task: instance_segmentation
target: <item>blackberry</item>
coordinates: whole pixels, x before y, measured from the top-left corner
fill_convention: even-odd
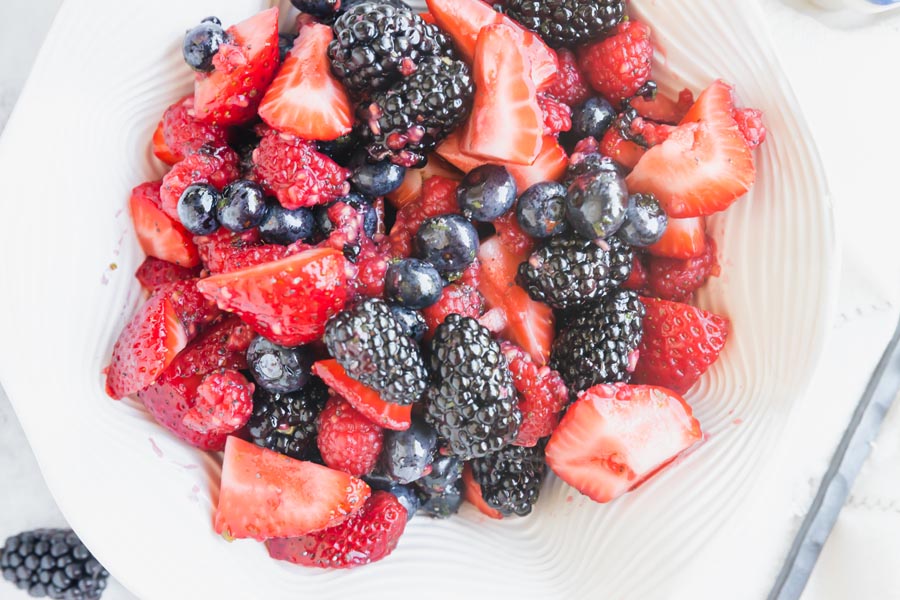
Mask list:
[[[559,372],[569,389],[572,396],[599,383],[627,382],[630,378],[629,361],[641,340],[643,319],[646,311],[637,294],[627,290],[615,290],[606,294],[599,303],[577,315],[557,337],[552,348],[550,366]]]
[[[543,246],[532,253],[528,260],[519,265],[516,282],[527,291],[532,299],[543,302],[555,308],[563,310],[595,301],[603,294],[610,285],[610,255],[604,248],[592,241],[576,237],[567,236],[552,238]]]
[[[431,343],[430,365],[436,382],[427,392],[425,417],[447,443],[448,451],[463,460],[483,456],[499,450],[515,439],[522,418],[517,406],[517,397],[507,362],[498,343],[492,339],[489,331],[472,318],[451,313],[437,329]]]
[[[72,530],[60,529],[37,529],[9,537],[0,551],[0,569],[4,578],[34,597],[48,597],[69,600],[97,600],[107,586],[108,573],[83,544]]]
[[[260,388],[254,394],[254,407],[253,414],[247,425],[247,431],[251,440],[257,445],[297,459],[309,460],[310,451],[315,449],[315,439],[317,432],[316,420],[329,395],[327,387],[317,378],[313,378],[302,390],[288,394],[272,393]]]
[[[537,33],[552,47],[573,46],[585,43],[603,36],[620,23],[625,15],[625,0],[508,0],[507,5],[507,13],[525,27]]]
[[[333,72],[350,92],[362,97],[368,92],[387,89],[399,78],[412,72],[425,57],[441,55],[449,52],[451,47],[449,40],[436,26],[427,23],[409,8],[373,2],[367,2],[352,7],[339,17],[333,26],[335,38],[329,45],[328,52]]]
[[[412,74],[383,91],[376,92],[371,99],[362,103],[357,112],[360,123],[360,135],[366,143],[369,155],[375,160],[388,160],[407,167],[420,166],[425,163],[427,153],[431,150],[469,115],[474,89],[469,69],[464,62],[446,57],[423,58]]]
[[[524,516],[529,514],[537,501],[546,470],[542,446],[539,444],[533,447],[509,446],[496,453],[480,458],[475,459],[471,462],[474,479],[480,484],[482,496],[487,504],[507,516],[515,515]]]
[[[327,323],[324,341],[329,351],[343,367],[349,376],[378,391],[384,400],[402,405],[409,405],[421,397],[427,385],[428,375],[418,345],[406,335],[401,325],[393,315],[389,306],[381,300],[372,298],[363,301],[337,315]]]
[[[608,254],[609,266],[608,281],[611,286],[620,286],[626,282],[630,276],[633,264],[633,251],[631,246],[615,236],[605,240],[609,248]]]

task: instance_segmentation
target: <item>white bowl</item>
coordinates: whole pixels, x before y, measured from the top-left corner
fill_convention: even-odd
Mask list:
[[[468,594],[524,598],[690,598],[694,584],[678,576],[688,567],[699,574],[717,558],[700,552],[742,517],[762,472],[774,462],[772,451],[795,399],[804,391],[819,355],[834,302],[838,255],[828,194],[819,158],[773,51],[755,2],[681,0],[676,6],[654,0],[632,0],[632,11],[651,24],[658,52],[660,80],[668,87],[700,89],[718,76],[736,84],[741,102],[764,109],[770,137],[758,152],[758,179],[752,192],[712,222],[724,272],[701,293],[700,304],[730,317],[734,329],[722,358],[688,397],[709,436],[705,444],[635,492],[609,505],[597,505],[551,477],[531,517],[493,522],[465,506],[459,517],[444,521],[414,518],[394,554],[383,562],[348,572],[309,570],[270,560],[261,543],[223,541],[210,527],[219,473],[218,458],[191,449],[156,424],[135,401],[112,402],[103,392],[103,371],[116,335],[142,298],[132,274],[142,258],[131,229],[126,203],[130,187],[164,173],[150,153],[148,141],[163,109],[191,88],[191,76],[180,60],[180,37],[187,26],[212,13],[232,23],[267,5],[261,0],[158,0],[154,2],[68,1],[60,11],[0,145],[5,227],[0,240],[4,293],[0,295],[0,375],[60,508],[88,545],[116,577],[141,598],[313,598],[418,594],[446,597]],[[719,597],[743,597],[723,578]]]

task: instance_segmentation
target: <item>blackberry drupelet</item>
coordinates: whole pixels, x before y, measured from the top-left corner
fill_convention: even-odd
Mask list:
[[[437,329],[431,343],[430,365],[435,382],[427,391],[425,417],[436,429],[440,437],[446,441],[449,452],[464,460],[496,452],[514,440],[521,422],[521,414],[517,407],[517,397],[507,362],[498,343],[493,340],[489,331],[472,318],[451,313]]]
[[[4,578],[34,597],[48,597],[69,600],[97,600],[107,586],[108,573],[86,548],[73,531],[62,529],[37,529],[9,537],[0,552],[0,569]]]
[[[254,395],[254,407],[253,414],[247,425],[247,431],[251,440],[257,445],[297,459],[308,460],[311,451],[315,449],[315,439],[317,432],[316,420],[329,395],[327,387],[317,378],[313,378],[299,391],[287,394],[271,393],[259,387]]]
[[[537,501],[546,470],[542,444],[531,447],[509,446],[496,453],[471,461],[473,476],[480,486],[482,495],[486,503],[506,516],[516,515],[525,516],[529,514]]]
[[[446,57],[423,58],[417,66],[415,72],[383,91],[376,92],[371,99],[362,102],[357,112],[360,135],[367,145],[368,154],[375,160],[388,160],[407,167],[420,166],[425,163],[427,154],[458,125],[465,120],[470,111],[474,89],[469,68],[464,62]]]
[[[600,383],[626,382],[630,379],[629,362],[641,339],[643,318],[646,310],[636,293],[626,290],[615,290],[607,293],[598,304],[576,316],[564,331],[558,335],[553,345],[550,366],[558,371],[567,385],[573,398],[580,392]]]
[[[402,76],[411,74],[425,57],[442,55],[450,52],[451,47],[448,37],[435,26],[427,23],[407,7],[403,8],[389,4],[367,2],[352,7],[339,17],[333,26],[335,38],[329,45],[328,53],[334,73],[351,93],[362,97],[369,92],[386,89]]]
[[[597,301],[610,285],[610,256],[606,250],[592,241],[572,236],[552,238],[543,246],[532,253],[528,260],[520,264],[515,282],[527,291],[531,298],[562,310]]]
[[[582,44],[603,36],[621,22],[625,14],[625,0],[508,0],[507,5],[507,13],[528,29],[536,32],[552,47],[572,46]]]
[[[609,247],[608,255],[609,265],[608,281],[611,286],[621,286],[630,276],[633,264],[633,251],[631,246],[617,237],[613,236],[605,241]]]
[[[385,401],[403,405],[408,405],[418,400],[425,390],[428,380],[428,374],[418,346],[405,332],[392,313],[389,305],[379,299],[370,298],[363,301],[333,317],[326,326],[324,341],[329,351],[346,371],[349,376],[378,391]]]

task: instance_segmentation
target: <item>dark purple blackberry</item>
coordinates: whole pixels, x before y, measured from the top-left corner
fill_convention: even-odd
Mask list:
[[[594,302],[610,287],[610,256],[606,249],[592,241],[572,236],[552,238],[543,246],[534,251],[528,259],[519,266],[516,281],[533,299],[547,304],[554,308],[564,310]]]
[[[428,375],[418,345],[407,335],[392,313],[389,305],[379,299],[367,299],[333,317],[326,326],[324,341],[329,351],[338,361],[350,377],[378,391],[384,400],[403,405],[414,403],[423,395],[428,382]]]
[[[254,410],[246,429],[251,440],[257,445],[297,459],[309,460],[311,450],[315,449],[315,439],[317,432],[316,420],[329,395],[327,387],[317,378],[313,378],[302,390],[287,394],[271,393],[261,388],[254,393]]]
[[[437,329],[431,343],[430,365],[435,382],[426,393],[425,419],[432,424],[446,444],[448,451],[463,460],[486,455],[501,449],[515,438],[522,419],[518,409],[516,393],[506,359],[488,330],[472,318],[451,313]]]
[[[557,47],[579,45],[601,37],[609,32],[622,21],[625,15],[625,0],[508,0],[506,9],[507,13],[525,27],[539,34],[550,46]]]
[[[482,497],[488,505],[507,516],[515,515],[524,516],[528,515],[537,501],[546,470],[543,450],[540,444],[534,447],[509,446],[496,453],[474,459],[471,463],[473,476],[481,488]]]
[[[93,556],[72,530],[60,529],[37,529],[9,537],[0,551],[0,568],[3,578],[35,597],[47,597],[68,600],[97,600],[106,587],[109,574]]]
[[[608,253],[609,266],[608,279],[610,286],[621,286],[630,277],[633,264],[633,251],[631,246],[617,237],[614,236],[604,241],[609,247]]]

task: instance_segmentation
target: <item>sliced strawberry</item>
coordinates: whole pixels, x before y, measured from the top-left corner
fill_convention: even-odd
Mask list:
[[[701,255],[706,250],[706,237],[705,221],[703,217],[679,219],[669,218],[665,232],[658,242],[648,247],[646,251],[655,256],[683,259],[687,259]]]
[[[702,439],[700,424],[693,416],[690,406],[677,394],[663,388],[617,384],[596,386],[585,391],[569,409],[547,444],[545,454],[547,464],[562,480],[597,502],[608,502],[637,487],[674,460],[679,455]]]
[[[646,256],[636,251],[633,256],[631,273],[628,279],[623,283],[622,287],[639,292],[646,290],[648,283],[648,278],[647,267],[645,266]]]
[[[650,99],[638,96],[629,101],[630,105],[643,117],[661,123],[676,125],[681,122],[694,102],[693,94],[689,89],[683,89],[679,94],[678,99],[674,100],[661,93],[657,93]]]
[[[145,290],[152,293],[161,286],[183,280],[195,278],[200,274],[201,267],[187,268],[149,256],[141,264],[135,272],[135,277]]]
[[[534,247],[534,239],[524,232],[519,224],[515,210],[510,210],[493,221],[494,228],[501,243],[513,253],[517,255],[529,255]]]
[[[203,294],[216,301],[221,309],[236,313],[259,333],[281,345],[292,346],[308,343],[317,339],[324,333],[325,323],[345,306],[348,297],[346,270],[346,260],[340,252],[330,249],[311,249],[281,260],[241,270],[212,276],[199,282],[198,287]]]
[[[681,394],[686,393],[717,359],[727,340],[729,325],[726,319],[713,313],[685,304],[650,298],[642,298],[646,311],[643,326],[643,334],[639,349],[639,357],[633,376],[634,382],[663,386]]]
[[[198,74],[194,92],[196,116],[202,121],[222,125],[236,125],[250,120],[254,117],[265,90],[271,82],[279,65],[278,34],[278,8],[269,8],[238,24],[227,29],[232,42],[221,44],[213,60],[214,70],[208,74]]]
[[[634,168],[646,152],[646,149],[634,142],[623,137],[617,127],[612,126],[605,133],[600,143],[600,148],[603,155],[612,158],[615,162],[629,170]]]
[[[537,98],[535,85],[529,76],[530,68],[529,58],[522,48],[516,45],[516,28],[506,25],[489,25],[481,30],[476,47],[473,69],[473,79],[476,88],[471,115],[462,131],[459,148],[468,154],[491,160],[527,165],[532,164],[540,152],[543,136],[543,115]]]
[[[181,160],[183,157],[172,152],[166,143],[164,135],[164,122],[161,120],[153,134],[151,143],[152,151],[157,158],[168,165],[173,165]]]
[[[297,537],[342,523],[361,508],[371,493],[369,486],[359,479],[314,463],[296,460],[232,436],[226,442],[219,496],[214,522],[216,532],[230,538],[253,538],[261,541],[268,538]]]
[[[405,430],[409,428],[411,423],[411,405],[404,406],[384,401],[376,391],[353,379],[348,376],[341,365],[333,359],[316,362],[313,366],[314,373],[322,379],[324,383],[338,395],[346,400],[360,413],[374,423],[385,428],[395,430]]]
[[[161,209],[160,191],[161,187],[160,182],[151,182],[135,187],[132,191],[129,203],[135,233],[142,250],[148,255],[187,268],[195,267],[200,264],[200,258],[191,233],[186,230],[178,221],[173,219]]]
[[[627,178],[628,189],[632,192],[653,193],[671,218],[682,218],[705,216],[723,210],[749,190],[755,178],[755,168],[751,151],[743,137],[733,116],[734,106],[731,86],[721,81],[716,81],[700,95],[694,105],[679,125],[664,142],[648,150]]]
[[[424,21],[429,24],[436,25],[438,24],[432,14],[428,11],[419,13],[419,15],[422,19]]]
[[[234,370],[225,369],[206,374],[196,390],[196,401],[185,413],[182,420],[185,427],[199,434],[209,436],[226,435],[236,432],[246,424],[252,414],[254,385],[248,381],[242,374]]]
[[[383,429],[353,408],[346,399],[333,395],[327,402],[318,418],[317,445],[325,465],[357,477],[366,475],[373,470],[381,452],[383,441]]]
[[[515,280],[518,267],[527,258],[527,254],[517,254],[504,245],[498,237],[493,237],[481,243],[479,250],[479,260],[482,266],[480,291],[488,307],[501,309],[505,312],[507,325],[502,335],[524,349],[538,365],[547,365],[554,336],[554,317],[552,309],[545,304],[532,300],[524,289],[515,284]]]
[[[320,24],[310,24],[302,27],[292,49],[265,95],[259,108],[259,116],[271,127],[303,138],[317,140],[332,140],[351,132],[353,123],[353,113],[350,101],[344,89],[332,74],[327,52],[328,43],[334,38],[331,27]]]
[[[522,28],[519,24],[507,16],[494,10],[490,5],[480,0],[427,0],[429,10],[438,25],[452,37],[456,47],[470,64],[474,62],[477,51],[477,40],[484,27],[494,24],[502,24],[512,28],[514,37],[513,44],[526,54],[530,67],[530,78],[538,88],[551,84],[555,81],[558,65],[556,54],[535,34]]]
[[[159,289],[171,304],[176,316],[179,320],[189,340],[195,339],[200,331],[220,316],[221,312],[213,301],[206,298],[197,288],[198,279],[189,279],[175,282]]]
[[[458,170],[443,161],[440,157],[431,155],[425,167],[414,169],[407,169],[404,179],[400,186],[387,196],[393,206],[399,210],[419,198],[422,194],[425,181],[433,177],[439,176],[452,181],[459,181],[462,177]]]
[[[695,292],[703,286],[711,276],[718,276],[720,270],[716,255],[716,245],[713,239],[708,237],[705,250],[697,258],[683,259],[678,259],[659,257],[650,257],[648,261],[647,286],[650,295],[666,300],[683,302],[689,300]]]
[[[543,438],[551,434],[558,424],[560,413],[568,403],[569,397],[567,388],[559,373],[546,366],[538,366],[522,348],[503,341],[501,348],[507,360],[519,398],[518,406],[523,419],[513,445],[533,447]]]
[[[472,475],[471,465],[466,463],[462,472],[463,492],[464,499],[474,506],[483,514],[493,519],[502,519],[503,515],[496,509],[488,505],[484,499],[482,494],[481,487]]]
[[[381,560],[394,550],[405,528],[408,517],[407,511],[394,495],[385,491],[375,491],[359,511],[340,524],[297,538],[267,540],[266,544],[270,557],[301,565],[322,568],[352,568]]]

